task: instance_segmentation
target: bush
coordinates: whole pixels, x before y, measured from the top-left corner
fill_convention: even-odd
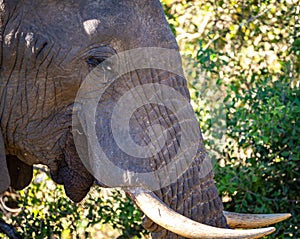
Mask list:
[[[300,172],[299,168],[300,150],[300,90],[298,86],[293,86],[289,80],[283,76],[280,80],[273,81],[269,78],[256,83],[256,87],[249,90],[243,90],[239,92],[230,92],[236,94],[231,103],[227,102],[227,145],[224,151],[225,166],[217,168],[216,180],[220,191],[228,200],[225,204],[225,208],[232,211],[264,213],[285,212],[292,212],[293,218],[277,225],[278,231],[269,238],[299,238],[300,234],[297,224],[299,220],[300,202],[299,188],[300,182]]]
[[[176,1],[168,0],[166,10],[172,16],[170,20],[176,31],[187,72],[192,101],[195,110],[203,132],[206,148],[214,161],[217,186],[223,198],[225,208],[234,211],[257,213],[268,212],[291,212],[293,217],[285,222],[276,225],[278,231],[269,238],[299,238],[300,231],[298,227],[300,219],[299,196],[299,160],[300,131],[299,112],[300,71],[299,6],[298,1],[238,1],[234,0],[214,1],[197,1],[192,0]]]
[[[19,192],[18,203],[22,210],[19,214],[15,215],[4,214],[0,212],[0,217],[6,217],[6,222],[11,222],[23,238],[62,238],[66,239],[71,238],[93,238],[93,235],[102,230],[100,225],[105,224],[110,225],[110,228],[117,229],[118,233],[114,234],[113,238],[127,238],[140,238],[148,233],[141,227],[141,213],[127,197],[120,190],[113,190],[109,191],[104,189],[101,191],[99,187],[93,188],[85,200],[79,204],[75,204],[66,197],[62,186],[55,184],[46,174],[35,171],[35,177],[33,183],[23,190]]]

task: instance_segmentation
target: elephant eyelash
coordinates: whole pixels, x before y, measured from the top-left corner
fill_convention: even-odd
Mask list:
[[[97,66],[106,60],[103,58],[102,58],[91,57],[87,59],[87,64],[92,67],[96,67]]]

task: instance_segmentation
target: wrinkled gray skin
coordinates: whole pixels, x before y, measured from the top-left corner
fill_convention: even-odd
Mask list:
[[[32,175],[32,165],[39,163],[45,164],[50,168],[52,177],[56,182],[64,185],[66,193],[73,201],[78,202],[84,198],[94,180],[92,176],[83,166],[76,152],[71,131],[72,121],[71,116],[73,103],[77,92],[86,75],[101,61],[116,53],[139,47],[160,47],[178,50],[175,39],[167,23],[159,0],[40,0],[9,0],[1,3],[1,34],[2,38],[1,55],[0,106],[1,133],[4,140],[7,164],[12,187],[19,189],[26,187],[30,182]],[[142,165],[135,165],[130,157],[121,152],[114,142],[109,125],[111,110],[120,96],[133,86],[148,83],[161,83],[172,87],[189,99],[186,80],[159,70],[140,70],[123,76],[111,86],[100,100],[97,113],[97,133],[100,143],[107,152],[111,152],[111,161],[137,171],[155,169],[170,161],[175,154],[180,130],[176,125],[176,117],[165,108],[155,105],[148,105],[136,111],[131,121],[134,131],[134,140],[142,145],[147,143],[147,135],[145,135],[145,119],[149,120],[150,124],[158,122],[169,130],[168,143],[160,154]],[[206,153],[200,141],[198,153],[190,168],[177,182],[156,192],[164,202],[176,211],[196,221],[219,227],[226,227],[226,221],[222,213],[222,205],[213,181],[213,172],[201,179],[200,170]],[[178,236],[163,230],[152,234],[154,238],[176,238]],[[96,19],[101,21],[96,29],[84,28],[84,21]],[[5,174],[5,159],[1,156],[1,175]],[[1,176],[0,186],[1,190],[6,187],[7,179]],[[156,228],[148,222],[148,227]]]

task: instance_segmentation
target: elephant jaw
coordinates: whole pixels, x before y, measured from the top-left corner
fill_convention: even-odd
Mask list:
[[[51,170],[51,177],[56,183],[64,185],[64,187],[66,194],[70,199],[76,203],[82,201],[89,191],[94,181],[94,177],[90,173],[84,166],[77,152],[74,144],[73,137],[71,133],[69,133],[66,138],[66,142],[65,142],[67,146],[63,149],[63,158],[59,162],[57,166],[57,170]]]
[[[174,211],[163,203],[153,192],[144,189],[136,188],[131,188],[126,190],[127,192],[136,204],[145,214],[149,218],[154,222],[168,230],[187,238],[202,238],[213,239],[220,238],[259,238],[270,234],[275,231],[274,227],[263,228],[259,229],[238,230],[218,228],[202,224],[192,220]],[[265,214],[259,215],[252,215],[223,212],[229,222],[229,225],[233,227],[238,227],[242,226],[245,228],[249,228],[265,226],[279,222],[288,218],[292,215],[288,214],[273,214],[269,215]]]

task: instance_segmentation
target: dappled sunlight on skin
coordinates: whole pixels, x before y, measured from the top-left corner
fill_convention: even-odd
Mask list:
[[[98,25],[102,22],[98,19],[90,19],[92,20],[87,20],[83,22],[84,29],[88,35],[92,35],[96,33]]]

